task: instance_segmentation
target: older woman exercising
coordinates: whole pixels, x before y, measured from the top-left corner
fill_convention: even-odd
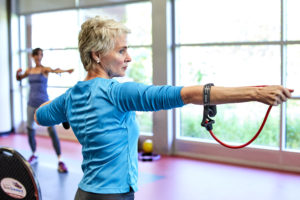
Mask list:
[[[163,109],[170,109],[183,106],[187,104],[203,104],[203,86],[182,87],[168,86],[149,86],[134,82],[120,83],[111,78],[124,76],[131,58],[128,52],[127,35],[130,31],[122,24],[113,20],[96,17],[88,20],[82,24],[79,36],[79,49],[82,63],[88,73],[84,81],[80,81],[61,96],[41,106],[36,112],[36,122],[45,126],[50,126],[68,121],[82,147],[83,160],[82,169],[84,174],[75,197],[76,200],[91,199],[134,199],[134,193],[137,189],[138,170],[137,151],[137,142],[139,133],[134,111],[157,111]],[[222,87],[212,86],[210,93],[210,104],[237,103],[241,102],[256,101],[271,105],[277,105],[291,97],[289,90],[280,86],[270,86],[261,88],[251,87]]]

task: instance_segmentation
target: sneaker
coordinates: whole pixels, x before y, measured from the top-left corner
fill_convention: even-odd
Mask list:
[[[38,159],[38,157],[34,155],[32,155],[28,160],[29,164],[32,165],[36,163],[37,163]]]
[[[61,161],[58,163],[58,169],[59,173],[67,173],[68,171],[68,170],[65,164]]]

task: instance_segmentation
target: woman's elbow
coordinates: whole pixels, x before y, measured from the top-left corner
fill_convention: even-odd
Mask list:
[[[203,104],[203,93],[202,95],[203,86],[190,86],[188,87],[183,87],[180,94],[183,102],[185,104]]]
[[[40,125],[37,119],[36,111],[34,115],[34,119],[36,123],[36,124]]]

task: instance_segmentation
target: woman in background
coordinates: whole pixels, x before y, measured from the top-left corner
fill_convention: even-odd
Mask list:
[[[83,160],[82,165],[83,175],[74,200],[134,200],[134,194],[137,190],[138,170],[137,144],[139,133],[134,111],[157,111],[163,109],[170,109],[183,106],[187,104],[203,105],[203,86],[182,87],[145,85],[133,82],[120,83],[112,78],[117,77],[123,77],[131,60],[128,50],[127,35],[130,31],[121,23],[112,20],[95,17],[88,20],[82,24],[79,36],[79,50],[82,63],[87,73],[85,80],[78,83],[63,94],[52,101],[44,104],[36,111],[35,119],[37,123],[46,126],[50,126],[68,121],[82,147]],[[207,104],[237,103],[241,102],[256,101],[271,105],[277,105],[291,97],[289,90],[280,86],[270,86],[262,88],[248,87],[215,87],[211,87],[210,100]]]
[[[27,108],[27,127],[29,143],[32,151],[32,154],[28,161],[31,165],[38,161],[38,157],[36,155],[36,143],[35,136],[34,119],[34,115],[35,111],[40,105],[49,100],[47,92],[47,85],[48,77],[49,73],[63,73],[65,72],[72,73],[73,69],[66,70],[56,69],[52,69],[48,67],[43,66],[41,63],[43,56],[43,49],[37,48],[32,51],[32,57],[35,63],[35,67],[27,69],[24,74],[21,73],[23,69],[19,69],[16,74],[16,80],[20,81],[28,76],[29,80],[30,90],[28,103]],[[66,165],[61,160],[61,152],[60,143],[54,126],[48,127],[48,132],[52,140],[53,145],[58,158],[58,171],[61,173],[65,173],[68,171]]]

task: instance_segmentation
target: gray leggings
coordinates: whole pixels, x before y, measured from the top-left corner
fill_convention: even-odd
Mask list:
[[[130,191],[128,193],[114,194],[97,194],[84,191],[79,188],[78,189],[75,196],[75,200],[134,200],[134,192],[130,187]]]
[[[27,108],[27,124],[28,138],[29,142],[32,152],[35,152],[36,150],[35,130],[34,125],[34,115],[36,108],[32,107],[28,105]],[[51,136],[53,146],[57,155],[59,155],[61,154],[60,143],[55,129],[52,125],[51,127],[48,127],[48,131],[50,138]]]

